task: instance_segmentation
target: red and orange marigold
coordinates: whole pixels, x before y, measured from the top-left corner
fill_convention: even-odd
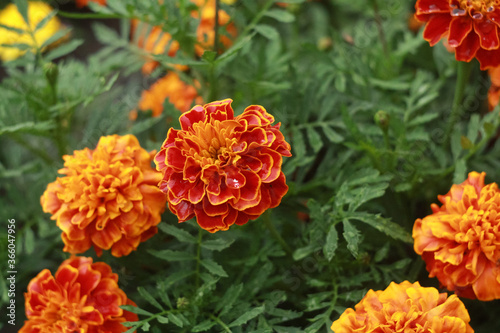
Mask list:
[[[418,282],[412,283],[405,281],[399,284],[393,282],[383,291],[377,291],[369,290],[363,299],[356,305],[355,309],[349,308],[332,324],[331,329],[336,333],[362,333],[375,332],[386,333],[393,332],[416,333],[474,333],[473,329],[469,326],[470,317],[464,305],[455,294],[448,297],[446,293],[439,293],[437,289],[422,287]]]
[[[488,91],[488,103],[489,109],[490,111],[494,109],[498,104],[500,99],[500,67],[496,67],[494,68],[489,70],[488,72],[490,77],[491,83],[491,85]]]
[[[417,219],[413,227],[414,249],[425,261],[430,277],[437,277],[441,284],[460,296],[486,301],[500,299],[500,192],[496,183],[484,185],[485,173],[471,172],[462,184],[452,186],[450,191],[445,195],[439,195],[438,199],[442,204],[441,208],[435,204],[430,205],[434,213],[421,219]]]
[[[443,37],[447,37],[449,45],[455,49],[455,56],[457,60],[469,62],[474,56],[479,61],[482,69],[500,66],[500,43],[499,39],[500,27],[500,0],[416,0],[416,19],[427,22],[424,32],[424,38],[433,46]]]
[[[41,204],[45,212],[52,214],[52,218],[62,230],[62,238],[65,244],[64,251],[72,253],[81,253],[93,246],[99,256],[103,250],[111,250],[112,255],[119,256],[127,255],[141,243],[155,234],[165,207],[166,197],[157,187],[162,175],[151,167],[151,163],[155,150],[149,153],[140,146],[134,135],[112,136],[101,137],[94,151],[86,148],[64,156],[64,167],[58,171],[65,176],[49,184],[41,199]]]
[[[72,257],[61,264],[54,277],[47,268],[40,272],[28,285],[28,290],[25,294],[25,308],[27,320],[19,332],[24,333],[74,332],[97,333],[107,332],[112,333],[124,332],[129,329],[121,324],[126,321],[138,321],[137,315],[121,309],[122,305],[135,305],[118,286],[118,275],[112,272],[111,268],[106,263],[100,262],[93,263],[92,258],[80,257]]]
[[[196,216],[198,224],[203,228],[211,232],[226,230],[233,224],[243,225],[250,219],[255,219],[269,208],[276,207],[288,190],[281,167],[283,156],[291,156],[290,147],[280,130],[280,123],[273,125],[274,119],[262,106],[254,105],[247,107],[241,115],[235,117],[231,104],[232,100],[228,99],[194,107],[180,116],[181,130],[170,129],[161,150],[155,157],[155,163],[164,176],[159,185],[161,190],[167,193],[170,210],[176,215],[181,223]]]

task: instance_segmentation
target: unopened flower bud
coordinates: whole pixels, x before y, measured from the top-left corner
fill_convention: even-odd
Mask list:
[[[389,126],[390,118],[389,114],[386,111],[380,110],[375,114],[374,119],[376,124],[385,132],[388,130]]]

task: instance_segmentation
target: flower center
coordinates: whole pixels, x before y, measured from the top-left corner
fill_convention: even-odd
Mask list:
[[[451,16],[463,16],[469,14],[473,19],[480,20],[484,18],[487,14],[494,11],[500,7],[500,0],[450,0]]]
[[[235,154],[232,149],[233,144],[236,143],[236,139],[229,138],[231,131],[234,127],[234,124],[225,122],[215,121],[214,123],[202,124],[196,124],[193,126],[194,132],[190,138],[192,140],[199,146],[199,153],[194,154],[194,157],[202,166],[210,164],[214,164],[220,166],[230,163]]]

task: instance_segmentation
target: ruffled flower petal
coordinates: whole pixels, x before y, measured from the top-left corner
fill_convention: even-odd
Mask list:
[[[249,107],[239,116],[235,117],[230,98],[203,105],[198,105],[180,116],[181,131],[170,131],[161,149],[154,159],[158,170],[162,172],[163,178],[158,186],[166,193],[171,211],[178,216],[180,223],[196,215],[198,223],[201,227],[211,232],[226,230],[233,224],[244,224],[250,219],[255,219],[266,210],[277,206],[288,189],[281,167],[283,156],[290,156],[290,147],[279,130],[279,124],[273,126],[274,119],[263,107],[255,105]]]

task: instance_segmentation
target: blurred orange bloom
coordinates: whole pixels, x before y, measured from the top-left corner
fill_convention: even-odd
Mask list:
[[[177,41],[173,40],[171,34],[165,32],[159,27],[155,26],[151,27],[152,26],[135,19],[131,21],[132,39],[137,41],[137,46],[154,55],[159,55],[164,53],[173,58],[179,49],[179,44]],[[159,63],[153,59],[149,58],[143,66],[141,71],[145,74],[151,74],[153,70],[157,67]]]
[[[176,54],[179,49],[179,45],[178,41],[172,40],[171,34],[165,32],[159,27],[150,27],[145,23],[141,23],[137,20],[132,20],[132,39],[137,40],[137,45],[147,51],[154,55],[165,54],[172,57]],[[207,50],[213,49],[215,36],[214,27],[215,29],[215,0],[192,0],[190,1],[200,8],[198,10],[192,11],[191,16],[196,19],[200,20],[196,33],[198,42],[195,46],[195,52],[199,57]],[[219,9],[218,20],[218,25],[226,29],[228,36],[223,33],[219,35],[220,42],[225,49],[232,45],[232,40],[237,34],[237,30],[226,11]],[[143,73],[149,74],[160,64],[154,60],[148,60],[142,69]],[[185,66],[178,66],[178,69],[185,70]]]
[[[72,257],[61,264],[54,277],[47,268],[40,272],[28,285],[28,290],[25,294],[25,308],[27,320],[19,333],[60,332],[86,332],[90,333],[105,332],[115,333],[129,330],[120,323],[127,321],[138,321],[137,315],[121,309],[122,305],[135,305],[118,286],[118,275],[112,272],[111,268],[106,263],[100,262],[93,263],[92,258],[80,257]]]
[[[413,227],[414,249],[425,261],[430,277],[437,277],[441,284],[458,295],[469,298],[487,301],[500,298],[500,268],[498,264],[500,260],[500,223],[498,223],[500,207],[500,192],[496,183],[484,185],[485,173],[471,172],[462,184],[452,186],[450,191],[445,195],[439,195],[438,199],[442,204],[441,208],[435,204],[430,205],[434,213],[421,219],[417,219]]]
[[[182,112],[188,111],[194,101],[197,105],[203,103],[201,96],[199,96],[196,88],[187,84],[174,72],[169,72],[168,74],[153,84],[149,90],[143,91],[139,105],[139,110],[144,111],[151,110],[153,117],[157,117],[163,113],[163,103],[167,98],[173,104],[175,108]],[[137,112],[135,109],[131,114],[132,121],[137,118]]]
[[[198,56],[201,56],[207,50],[213,49],[215,37],[215,18],[216,14],[215,7],[215,0],[190,0],[200,8],[200,12],[194,11],[193,17],[201,20],[197,29],[197,37],[198,43],[195,47],[195,51]],[[224,27],[227,32],[228,36],[221,33],[219,36],[220,42],[225,49],[232,45],[232,38],[237,37],[237,30],[234,24],[230,22],[232,20],[225,10],[219,9],[218,16],[218,27]]]
[[[488,72],[490,77],[491,83],[490,90],[489,88],[488,95],[488,100],[489,108],[490,112],[492,110],[498,105],[500,97],[500,67],[495,67],[497,68],[490,69]]]
[[[157,225],[161,220],[161,213],[165,210],[166,196],[156,187],[162,176],[150,166],[155,150],[149,153],[140,146],[138,140],[132,135],[121,136],[113,135],[100,138],[96,148],[92,150],[86,148],[64,156],[64,166],[58,173],[65,175],[50,183],[41,198],[41,204],[44,212],[50,213],[62,232],[62,238],[65,244],[64,251],[72,253],[81,253],[93,246],[99,257],[103,250],[111,250],[112,255],[117,257],[127,255],[141,243],[157,233]]]
[[[77,7],[81,8],[87,6],[89,2],[94,2],[104,6],[106,5],[106,0],[75,0],[76,2]]]
[[[156,167],[163,173],[163,178],[159,184],[160,189],[168,195],[169,209],[183,222],[196,216],[198,224],[203,228],[211,232],[226,230],[233,224],[243,225],[250,219],[256,219],[269,208],[277,207],[288,190],[285,180],[285,176],[281,170],[282,156],[291,156],[290,147],[279,130],[280,124],[272,125],[274,119],[262,106],[254,105],[247,107],[241,115],[235,117],[231,104],[232,100],[228,99],[210,103],[203,106],[198,105],[180,116],[181,130],[170,129],[160,151],[155,157]]]
[[[464,305],[455,294],[448,297],[446,293],[439,293],[437,289],[422,287],[418,282],[412,283],[405,281],[399,284],[393,282],[383,291],[377,291],[369,290],[362,300],[355,306],[355,310],[351,308],[346,309],[339,319],[333,322],[331,329],[336,333],[387,332],[422,333],[428,332],[437,333],[474,333],[473,329],[469,326],[470,317]]]

